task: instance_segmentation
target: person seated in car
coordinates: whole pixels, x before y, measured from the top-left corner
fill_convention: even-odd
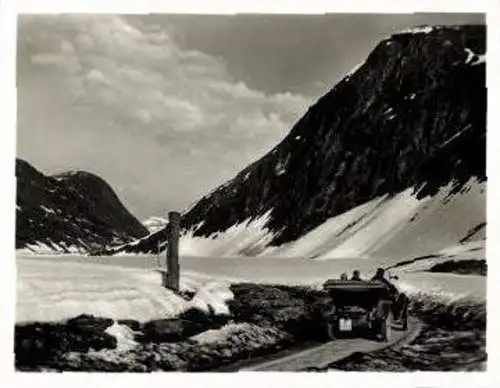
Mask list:
[[[348,277],[346,273],[342,273],[340,276],[340,280],[345,281],[343,280],[348,280]]]
[[[360,271],[358,270],[354,270],[352,275],[351,280],[357,281],[361,281],[362,279],[360,277]]]

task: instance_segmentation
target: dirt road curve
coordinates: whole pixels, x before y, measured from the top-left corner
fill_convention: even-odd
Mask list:
[[[393,330],[390,342],[380,342],[363,339],[351,339],[339,340],[320,345],[309,349],[297,352],[290,355],[269,361],[262,362],[250,366],[246,366],[239,369],[241,371],[300,371],[309,368],[325,368],[327,365],[345,358],[357,352],[367,353],[383,349],[389,347],[395,347],[410,343],[417,337],[422,327],[421,323],[416,319],[410,319],[408,330],[406,331]]]

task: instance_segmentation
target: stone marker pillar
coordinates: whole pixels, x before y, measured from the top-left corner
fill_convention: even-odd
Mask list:
[[[168,238],[167,245],[167,257],[166,261],[167,265],[167,270],[166,287],[175,291],[179,291],[180,268],[179,265],[179,248],[180,226],[180,213],[176,212],[169,212],[168,215],[169,221],[167,229],[167,234]]]

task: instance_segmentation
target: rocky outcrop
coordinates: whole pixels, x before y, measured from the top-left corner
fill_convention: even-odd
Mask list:
[[[69,352],[81,352],[86,353],[90,349],[99,350],[107,348],[112,349],[116,348],[117,342],[115,337],[105,332],[106,328],[112,325],[114,320],[83,315],[61,323],[33,323],[21,325],[16,325],[14,337],[15,341],[14,349],[16,365],[21,368],[29,369],[42,367],[50,364],[56,359]]]

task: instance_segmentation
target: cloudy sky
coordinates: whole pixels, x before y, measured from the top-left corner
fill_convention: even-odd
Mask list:
[[[141,219],[171,210],[181,210],[261,156],[283,138],[307,107],[334,85],[346,72],[362,61],[377,42],[392,32],[416,25],[482,23],[482,15],[337,15],[318,16],[242,16],[153,15],[149,16],[87,15],[44,16],[26,15],[19,18],[18,47],[18,155],[48,174],[80,169],[96,173],[112,185],[126,206]]]

